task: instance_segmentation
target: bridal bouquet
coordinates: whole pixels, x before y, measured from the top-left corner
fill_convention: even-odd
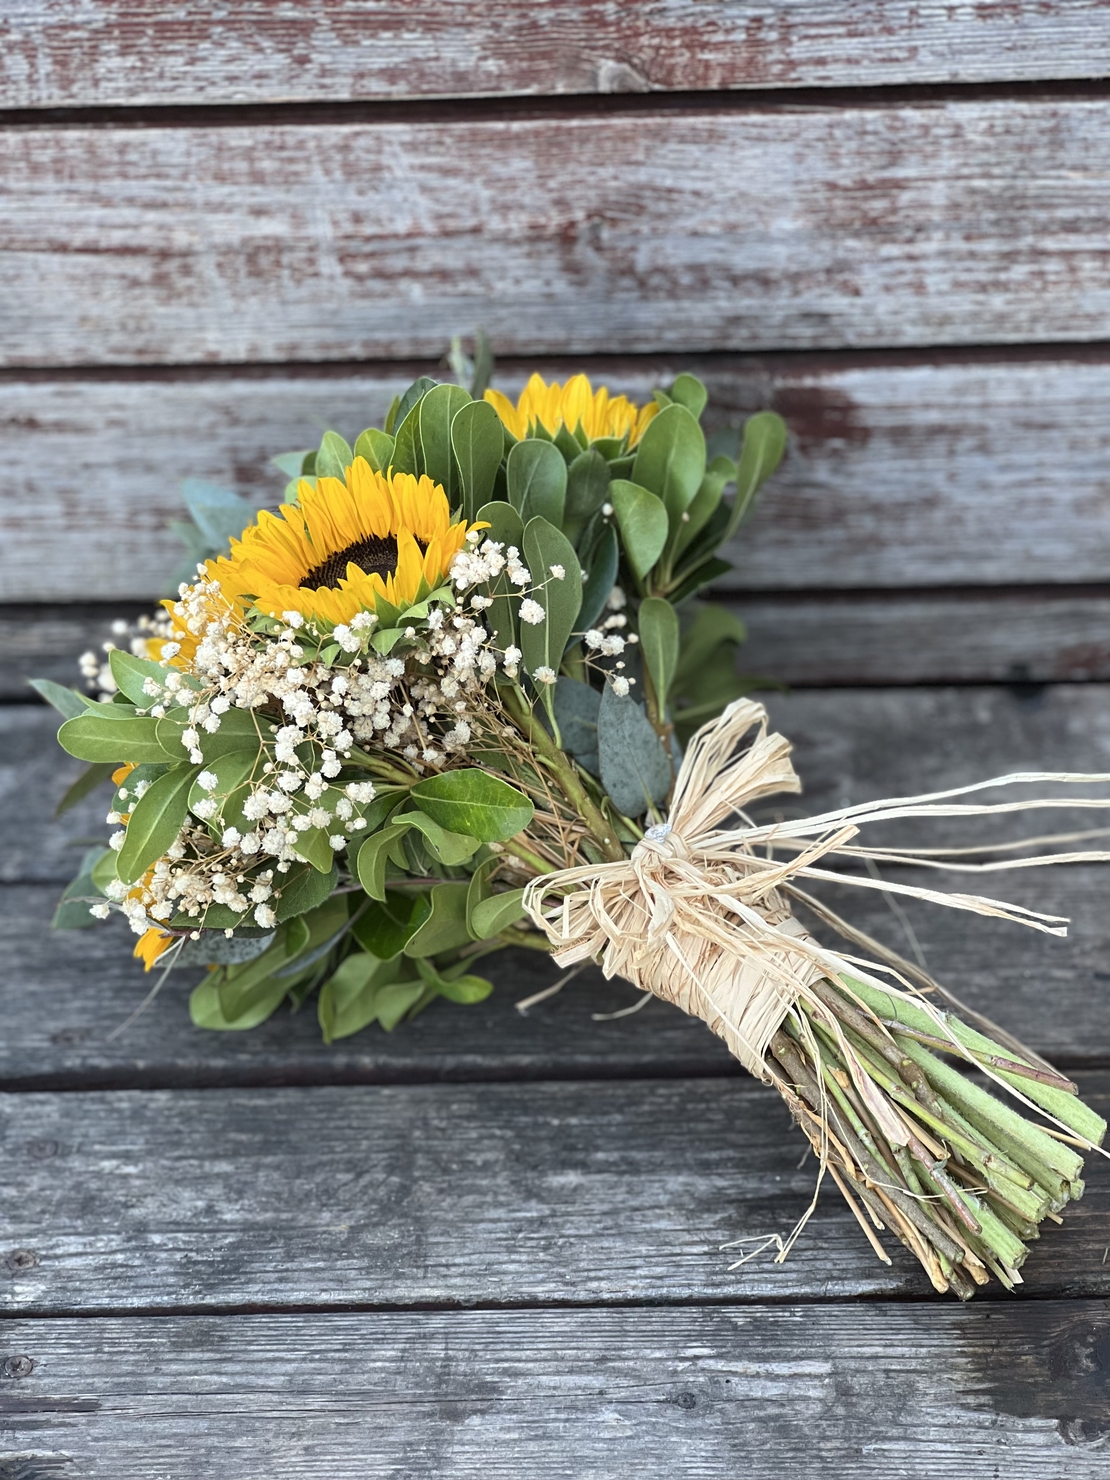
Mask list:
[[[89,765],[67,802],[111,779],[108,845],[89,854],[55,921],[78,927],[120,911],[139,937],[135,952],[148,967],[204,970],[190,1004],[198,1026],[242,1030],[312,996],[328,1042],[376,1024],[388,1030],[438,999],[475,1003],[492,989],[475,969],[486,954],[513,944],[552,953],[560,964],[589,960],[706,1020],[748,1069],[779,1090],[880,1257],[886,1228],[920,1259],[935,1287],[965,1297],[992,1274],[1014,1286],[1030,1238],[1082,1191],[1080,1151],[1100,1143],[1106,1127],[1060,1074],[995,1030],[984,1033],[950,1012],[936,986],[842,920],[801,886],[813,878],[877,886],[857,868],[870,860],[940,863],[854,842],[865,824],[903,816],[984,813],[1039,803],[968,806],[945,794],[760,825],[748,813],[764,797],[801,790],[782,740],[734,673],[740,624],[698,595],[728,567],[719,555],[785,450],[784,424],[769,412],[749,419],[737,457],[706,458],[701,382],[686,374],[641,407],[575,376],[563,386],[532,377],[516,404],[497,391],[419,379],[352,445],[329,430],[317,450],[275,458],[291,480],[278,513],[258,512],[215,490],[194,491],[193,565],[177,596],[87,670],[96,698],[43,681],[36,686],[62,713],[61,747]],[[986,899],[885,883],[878,886],[1061,933],[1057,921]],[[794,917],[799,905],[865,955],[821,945]]]

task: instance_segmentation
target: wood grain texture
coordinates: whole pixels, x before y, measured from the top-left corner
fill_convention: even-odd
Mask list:
[[[789,1233],[811,1200],[818,1168],[777,1093],[747,1076],[693,1080],[76,1093],[3,1096],[4,1151],[17,1197],[6,1212],[0,1308],[8,1315],[322,1306],[495,1305],[925,1296],[931,1287],[916,1261],[890,1238],[891,1266],[879,1263],[831,1181],[807,1230],[784,1265],[768,1253],[731,1272],[730,1240]],[[1084,1198],[1035,1244],[1023,1269],[1025,1295],[1110,1295],[1110,1168],[1094,1157]],[[1078,1077],[1084,1097],[1104,1114],[1110,1100],[1110,1075],[1096,1071]]]
[[[1104,1480],[1106,1303],[1048,1301],[986,1306],[781,1306],[733,1309],[411,1313],[10,1321],[4,1342],[23,1377],[4,1382],[4,1461],[18,1480],[200,1480],[227,1475],[240,1480],[334,1480],[335,1476],[410,1477],[414,1480],[624,1479],[633,1474],[656,1480],[774,1480],[784,1472],[803,1480],[850,1474],[854,1480],[933,1480],[940,1473],[980,1480]]]
[[[685,367],[704,377],[712,395],[705,423],[727,443],[755,410],[771,406],[785,417],[792,433],[789,453],[732,553],[737,568],[725,584],[733,590],[799,591],[995,584],[1104,582],[1110,569],[1110,360],[1102,350],[1041,358],[968,357],[920,362],[912,357],[665,358],[587,361],[590,376],[643,401]],[[161,595],[182,550],[167,526],[182,515],[179,481],[189,475],[229,485],[260,503],[279,500],[284,482],[268,459],[288,447],[314,445],[329,424],[350,438],[385,414],[392,396],[428,365],[264,376],[194,372],[170,378],[52,378],[0,383],[0,462],[27,471],[34,496],[14,484],[3,494],[4,539],[0,544],[0,600],[129,601]],[[1033,624],[1032,638],[1050,648],[1027,660],[1039,677],[1064,677],[1103,670],[1099,632],[1072,614]],[[979,644],[1000,644],[1008,667],[1017,633],[971,633],[957,616],[965,656],[927,673],[921,666],[952,647],[952,638],[934,647],[932,615],[909,616],[922,641],[903,638],[916,678],[995,678],[1003,671],[991,657],[975,672]],[[802,606],[797,617],[807,641],[818,641],[812,665],[779,670],[777,655],[791,642],[789,625],[765,672],[805,682],[829,646]],[[525,378],[519,364],[501,367],[498,382],[515,394]],[[548,378],[571,374],[582,362],[540,361]],[[5,641],[3,665],[20,658]],[[852,644],[876,642],[849,628]],[[839,682],[858,676],[839,666]]]
[[[781,109],[606,112],[593,116],[414,123],[98,128],[42,126],[12,130],[1,162],[0,291],[7,305],[2,361],[8,365],[301,360],[440,354],[450,334],[482,324],[503,353],[570,353],[1086,341],[1110,336],[1103,202],[1110,173],[1110,102],[1063,98]]]
[[[766,0],[741,6],[685,0],[654,0],[631,9],[612,0],[556,0],[543,6],[509,5],[493,10],[474,1],[316,0],[309,4],[239,0],[216,17],[195,0],[167,7],[156,0],[101,0],[75,10],[60,0],[21,0],[7,5],[1,22],[0,83],[6,108],[37,108],[313,101],[835,86],[1099,77],[1110,66],[1110,30],[1099,0],[1012,1],[953,7],[935,0],[912,4],[904,0]]]
[[[734,1069],[719,1043],[699,1025],[655,1003],[633,1018],[597,1024],[590,1015],[635,1004],[633,990],[590,974],[522,1019],[512,1004],[556,980],[550,964],[529,954],[494,958],[488,969],[497,989],[487,1002],[470,1008],[436,1007],[391,1036],[374,1029],[324,1049],[311,1008],[297,1015],[280,1014],[258,1031],[223,1035],[204,1033],[188,1025],[185,997],[195,978],[175,972],[157,1001],[121,1036],[109,1038],[139,1005],[151,982],[129,955],[131,937],[116,923],[79,932],[48,932],[54,899],[77,868],[80,849],[65,840],[104,837],[102,801],[57,824],[49,823],[53,719],[50,711],[29,708],[0,710],[0,796],[6,827],[3,863],[8,885],[0,891],[0,954],[8,965],[0,981],[0,1085],[9,1088],[421,1081],[725,1073]],[[813,810],[922,789],[932,789],[1042,764],[1110,771],[1110,695],[1095,687],[1048,689],[1037,699],[1020,699],[1005,690],[820,691],[768,697],[774,721],[793,740],[806,794],[779,805]],[[1003,898],[1072,917],[1071,940],[1060,941],[960,913],[906,904],[916,938],[933,972],[970,1005],[1012,1028],[1038,1049],[1070,1065],[1110,1062],[1110,1022],[1105,1009],[1110,945],[1104,868],[1090,867],[1019,873],[989,884]],[[905,930],[879,894],[828,889],[826,896],[870,933],[905,953]],[[1029,821],[1036,831],[1074,825],[1075,814],[1060,814]],[[953,876],[952,887],[967,886],[966,876]]]

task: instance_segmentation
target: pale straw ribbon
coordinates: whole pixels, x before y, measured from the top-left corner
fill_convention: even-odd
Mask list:
[[[814,878],[899,894],[1018,923],[1062,937],[1067,921],[983,896],[942,892],[817,866],[827,857],[979,872],[1065,862],[1110,861],[1110,852],[1071,852],[977,863],[951,861],[963,853],[1006,852],[1013,844],[977,849],[905,850],[852,844],[865,824],[902,818],[975,816],[1061,806],[1107,808],[1110,798],[1036,799],[995,804],[956,804],[950,799],[992,787],[1044,783],[1089,784],[1110,782],[1108,774],[1020,773],[928,795],[843,807],[808,819],[753,826],[743,811],[761,798],[802,790],[784,736],[769,732],[764,706],[742,698],[693,736],[679,771],[668,822],[650,828],[625,861],[572,868],[536,878],[525,889],[524,907],[555,948],[553,957],[560,966],[596,959],[607,977],[618,976],[704,1020],[751,1073],[768,1082],[777,1077],[765,1061],[770,1041],[799,997],[819,978],[849,975],[897,996],[896,990],[870,973],[906,964],[803,893],[796,881]],[[800,899],[841,934],[886,960],[888,967],[826,949],[813,940],[791,913],[788,897]],[[740,814],[742,826],[721,828],[721,823]],[[1069,841],[1089,833],[1028,842]],[[755,736],[742,751],[738,743],[754,728]]]

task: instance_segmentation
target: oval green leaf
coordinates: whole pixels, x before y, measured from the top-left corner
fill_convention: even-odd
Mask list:
[[[468,835],[484,843],[506,841],[527,827],[533,816],[533,805],[524,794],[503,780],[475,768],[451,771],[429,777],[414,786],[409,794],[433,820],[449,831]]]
[[[624,479],[614,479],[610,485],[609,497],[613,505],[623,547],[630,566],[637,577],[643,579],[656,563],[666,544],[669,526],[667,511],[661,499],[644,487]]]
[[[135,882],[159,859],[174,842],[187,816],[189,792],[201,766],[183,765],[173,767],[150,786],[134,808],[126,828],[126,836],[117,861],[117,876],[126,882]]]

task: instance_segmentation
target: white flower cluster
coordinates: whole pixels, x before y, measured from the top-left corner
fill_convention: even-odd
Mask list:
[[[203,764],[206,736],[217,734],[230,711],[256,711],[260,738],[268,737],[253,775],[235,795],[236,821],[225,824],[215,771],[201,771],[197,787],[211,795],[193,801],[191,817],[170,849],[138,886],[119,885],[113,895],[138,931],[181,914],[202,924],[209,906],[223,904],[267,929],[277,921],[270,901],[293,864],[304,861],[303,835],[310,832],[338,854],[367,824],[360,811],[375,798],[372,781],[336,782],[356,746],[403,756],[416,772],[440,766],[467,749],[485,686],[500,667],[515,678],[521,655],[517,648],[498,655],[490,646],[490,634],[480,619],[489,598],[473,595],[468,613],[461,605],[434,606],[420,627],[405,628],[406,657],[378,654],[369,643],[378,618],[361,612],[329,633],[320,633],[298,612],[286,612],[276,630],[262,637],[243,623],[203,572],[195,584],[181,586],[171,622],[197,642],[185,673],[173,668],[163,683],[152,677],[144,685],[151,715],[183,717],[182,741],[194,765]],[[459,592],[506,571],[516,584],[531,580],[515,549],[488,542],[457,554],[449,578]],[[148,622],[131,646],[144,657],[154,650],[167,662],[181,652],[168,618]],[[123,781],[108,820],[123,824],[148,783]],[[330,665],[314,654],[334,641],[344,658]],[[127,835],[122,829],[109,841],[120,849]]]

